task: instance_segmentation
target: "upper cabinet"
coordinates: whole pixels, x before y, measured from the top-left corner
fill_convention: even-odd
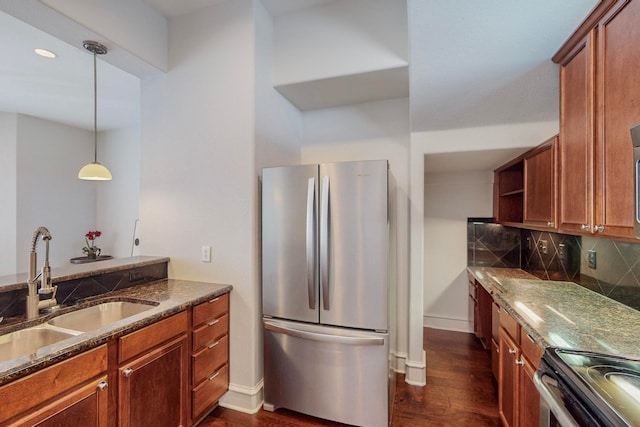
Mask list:
[[[616,2],[603,1],[585,21],[572,38],[563,46],[554,59],[560,66],[560,91],[559,192],[560,196],[559,219],[559,230],[568,233],[596,233],[603,236],[633,238],[634,186],[632,146],[629,129],[640,120],[640,67],[640,56],[637,49],[640,44],[640,1],[620,0]]]
[[[555,136],[517,158],[497,169],[494,174],[494,214],[496,221],[514,226],[525,226],[533,228],[547,230],[556,228],[556,157],[556,153],[558,137]]]
[[[548,228],[555,228],[556,220],[556,152],[558,138],[557,136],[542,144],[538,147],[527,154],[524,159],[524,209],[523,220],[525,224]]]

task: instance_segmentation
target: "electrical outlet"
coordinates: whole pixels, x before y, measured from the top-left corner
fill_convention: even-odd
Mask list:
[[[597,254],[595,250],[589,250],[588,253],[588,267],[593,269],[597,269]]]
[[[562,243],[561,242],[558,246],[558,255],[560,260],[566,261],[567,259],[567,254],[566,245]]]
[[[541,239],[538,243],[538,247],[539,251],[543,254],[547,254],[548,252],[548,244],[547,240],[543,240]]]
[[[204,245],[206,246],[202,246],[201,261],[210,263],[211,261],[211,246]]]

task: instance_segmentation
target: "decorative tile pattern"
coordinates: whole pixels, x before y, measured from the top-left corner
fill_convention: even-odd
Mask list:
[[[480,218],[470,218],[468,224],[468,266],[521,268],[543,280],[562,281],[572,281],[586,288],[640,311],[640,243],[621,242],[603,238],[575,236],[549,232],[523,229],[515,229],[499,225],[480,222]],[[590,250],[596,252],[596,268],[589,268],[588,255]],[[512,241],[516,235],[521,242],[515,246]]]
[[[467,232],[468,238],[468,265],[473,266],[477,266],[511,268],[520,268],[521,264],[520,259],[520,230],[507,227],[497,224],[487,222],[488,218],[470,218],[468,222]]]

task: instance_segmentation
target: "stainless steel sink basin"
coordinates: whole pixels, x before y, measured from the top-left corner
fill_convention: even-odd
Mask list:
[[[154,305],[140,302],[120,301],[112,301],[103,303],[74,311],[55,317],[47,322],[49,325],[72,330],[84,332],[95,330],[100,328],[110,323],[118,321],[145,311],[154,307]]]
[[[0,336],[0,362],[11,360],[17,358],[34,353],[39,349],[71,337],[78,334],[56,330],[45,325],[24,329]]]

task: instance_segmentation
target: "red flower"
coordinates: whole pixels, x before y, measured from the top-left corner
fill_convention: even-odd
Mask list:
[[[93,231],[89,231],[85,236],[88,240],[92,241],[101,236],[101,232],[97,230]]]

